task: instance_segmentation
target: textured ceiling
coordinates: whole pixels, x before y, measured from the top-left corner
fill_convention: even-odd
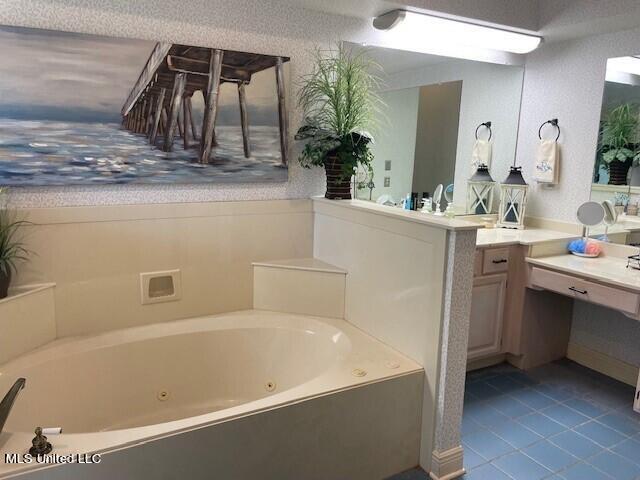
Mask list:
[[[328,13],[365,18],[369,18],[395,8],[404,8],[435,12],[446,16],[467,18],[477,20],[483,23],[507,26],[511,28],[539,32],[544,36],[546,41],[551,42],[635,28],[640,26],[640,0],[410,0],[400,1],[378,0],[280,0],[282,2]]]
[[[538,0],[407,0],[403,1],[383,0],[280,0],[283,2],[309,9],[328,13],[365,18],[369,18],[396,8],[404,8],[436,12],[446,16],[473,18],[485,23],[510,26],[514,28],[529,30],[533,31],[537,30],[538,10],[537,6]]]

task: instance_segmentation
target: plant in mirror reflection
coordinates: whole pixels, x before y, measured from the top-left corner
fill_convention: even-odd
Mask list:
[[[640,114],[638,105],[631,103],[625,103],[614,108],[607,113],[601,125],[599,152],[602,164],[610,175],[609,184],[626,184],[626,179],[629,168],[640,160],[640,153],[638,146],[640,135]]]

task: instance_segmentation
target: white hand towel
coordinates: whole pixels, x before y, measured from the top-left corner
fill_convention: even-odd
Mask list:
[[[534,179],[539,183],[555,184],[558,182],[559,164],[559,150],[557,142],[554,140],[541,140],[537,152],[535,167]]]
[[[483,164],[489,167],[491,166],[492,154],[492,142],[485,140],[476,140],[473,146],[471,164],[472,162],[473,172],[477,169],[480,164]]]

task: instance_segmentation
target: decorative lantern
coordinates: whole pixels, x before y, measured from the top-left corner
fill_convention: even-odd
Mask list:
[[[523,177],[521,171],[521,167],[511,166],[509,175],[500,186],[500,205],[497,226],[504,228],[513,228],[520,229],[524,228],[525,206],[526,208],[528,186]]]
[[[467,183],[467,214],[488,214],[492,212],[495,182],[492,178],[486,165],[482,164],[478,166],[477,170]]]

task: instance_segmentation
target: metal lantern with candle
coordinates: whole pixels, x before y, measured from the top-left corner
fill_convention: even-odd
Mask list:
[[[487,165],[480,164],[473,176],[467,181],[467,214],[488,214],[492,212],[494,193],[494,187],[496,183],[491,176]]]
[[[500,205],[497,226],[504,228],[520,229],[524,228],[524,221],[528,187],[522,175],[521,167],[512,166],[508,175],[504,182],[500,185]]]

